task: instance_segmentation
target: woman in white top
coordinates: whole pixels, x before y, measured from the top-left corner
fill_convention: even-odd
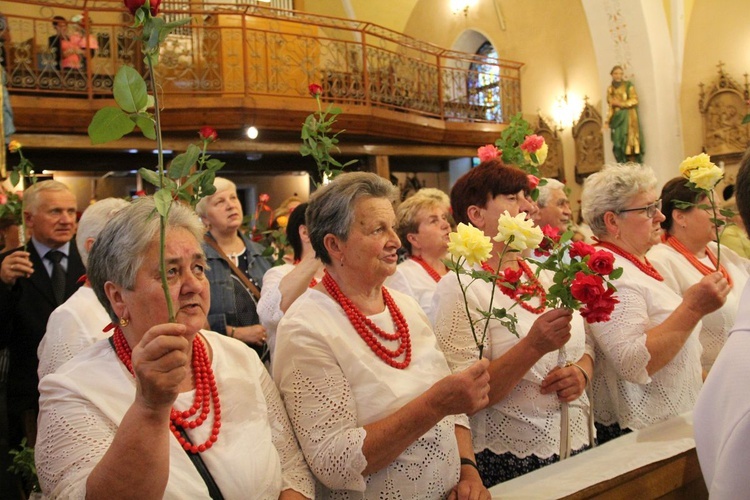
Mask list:
[[[384,287],[382,282],[396,270],[400,243],[395,231],[396,220],[392,206],[397,191],[391,183],[373,173],[344,173],[312,195],[307,211],[307,225],[312,245],[327,270],[321,283],[309,289],[292,304],[279,325],[273,371],[304,454],[322,486],[323,498],[394,499],[490,498],[475,467],[468,421],[460,414],[476,412],[487,403],[488,379],[485,362],[478,362],[462,373],[451,374],[424,313],[412,298]]]
[[[558,460],[561,434],[561,401],[570,402],[569,419],[573,450],[580,450],[590,444],[587,422],[588,400],[584,392],[588,375],[594,370],[591,355],[586,353],[586,340],[581,316],[566,309],[545,310],[544,288],[553,284],[547,275],[540,276],[541,283],[535,279],[536,267],[525,262],[518,253],[507,252],[503,262],[499,261],[505,243],[493,242],[492,256],[481,267],[491,272],[499,268],[523,272],[521,280],[534,284],[533,298],[519,303],[499,291],[494,294],[493,308],[514,308],[518,321],[518,338],[497,321],[491,322],[484,352],[490,363],[490,406],[471,417],[474,447],[484,484],[489,487]],[[456,222],[470,223],[490,237],[497,236],[499,216],[506,211],[515,216],[532,208],[525,195],[529,188],[527,176],[518,168],[504,165],[498,158],[482,163],[460,178],[450,192]],[[441,279],[435,294],[435,332],[452,370],[459,371],[479,359],[479,350],[473,338],[462,294],[454,272]],[[466,299],[474,321],[480,320],[476,309],[488,310],[493,284],[476,280],[468,289]],[[576,364],[559,368],[558,349],[565,344],[567,360]]]
[[[675,207],[674,200],[702,205],[708,205],[708,198],[687,188],[685,177],[678,177],[669,181],[662,189],[661,195],[665,219],[662,223],[664,244],[656,245],[648,254],[650,260],[671,288],[681,295],[691,286],[716,270],[718,247],[714,241],[716,237],[715,228],[710,211],[696,206],[684,209]],[[748,278],[748,261],[722,244],[720,252],[720,271],[730,285],[730,291],[724,304],[721,308],[704,316],[699,338],[703,349],[701,360],[704,372],[708,373],[734,324],[742,291]]]
[[[160,274],[160,222],[152,196],[138,199],[115,215],[97,238],[89,258],[88,276],[96,293],[115,325],[113,336],[90,347],[41,382],[39,424],[35,458],[40,481],[45,494],[53,498],[214,498],[212,481],[200,471],[196,460],[201,460],[223,498],[297,499],[314,497],[314,483],[292,431],[276,387],[258,357],[241,342],[202,328],[206,323],[209,306],[209,286],[205,274],[206,259],[201,247],[203,226],[189,207],[176,203],[170,208],[164,248],[168,287],[175,313],[175,322],[170,322]]]
[[[287,241],[293,250],[293,264],[285,264],[269,269],[263,277],[263,287],[257,309],[261,324],[266,330],[271,362],[273,363],[275,350],[277,327],[284,314],[291,304],[308,288],[315,285],[322,279],[323,271],[322,263],[316,257],[310,241],[305,222],[305,215],[308,204],[302,203],[292,210],[286,228]]]
[[[649,167],[636,164],[609,165],[586,179],[582,195],[583,216],[602,246],[615,254],[615,267],[623,267],[623,275],[613,282],[619,300],[608,322],[588,324],[588,328],[596,343],[596,368],[593,383],[598,440],[604,442],[632,429],[639,429],[692,409],[702,384],[701,347],[698,338],[701,318],[724,304],[730,286],[720,273],[711,273],[686,290],[681,297],[671,289],[646,257],[647,251],[660,242],[663,216],[657,189],[657,179]]]
[[[411,296],[418,302],[428,317],[432,319],[432,300],[438,282],[448,271],[443,261],[446,255],[451,228],[450,221],[450,202],[448,196],[440,190],[429,188],[423,188],[399,205],[396,211],[399,237],[407,253],[407,257],[397,268],[396,272],[386,280],[386,286]]]

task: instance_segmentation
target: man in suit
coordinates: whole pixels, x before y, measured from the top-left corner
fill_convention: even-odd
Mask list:
[[[0,347],[8,346],[10,353],[7,394],[10,446],[16,446],[24,436],[33,444],[36,432],[36,416],[38,409],[37,347],[45,332],[48,318],[52,311],[74,293],[80,285],[79,280],[85,270],[73,239],[76,229],[76,197],[63,183],[51,180],[34,184],[24,192],[24,219],[32,237],[25,250],[19,248],[0,255]]]

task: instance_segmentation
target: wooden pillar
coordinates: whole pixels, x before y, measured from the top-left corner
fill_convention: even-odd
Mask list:
[[[367,167],[367,171],[375,173],[384,178],[390,180],[390,176],[389,157],[385,155],[378,155],[374,156],[368,156]]]

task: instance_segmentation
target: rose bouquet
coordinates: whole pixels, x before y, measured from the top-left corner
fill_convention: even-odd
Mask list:
[[[552,308],[566,308],[580,311],[582,317],[589,323],[608,321],[618,299],[613,295],[616,289],[610,282],[622,276],[623,268],[614,268],[614,257],[611,252],[599,249],[580,241],[569,244],[573,234],[570,230],[560,235],[559,229],[546,226],[543,230],[544,240],[534,254],[538,256],[546,255],[547,259],[543,261],[536,261],[537,271],[546,270],[553,272],[553,284],[546,293],[546,305]]]
[[[509,290],[516,290],[513,285],[508,284],[508,270],[501,274],[502,264],[507,253],[512,252],[520,252],[528,248],[534,248],[542,240],[542,233],[530,221],[526,221],[523,213],[513,217],[506,211],[498,220],[498,234],[492,239],[505,244],[499,256],[498,270],[493,270],[486,265],[486,261],[491,257],[492,245],[490,238],[479,229],[471,225],[460,223],[455,231],[449,235],[450,240],[448,247],[450,258],[444,262],[449,270],[455,272],[462,295],[466,314],[470,325],[473,337],[479,351],[479,358],[482,358],[488,327],[491,320],[497,320],[512,333],[518,337],[516,328],[517,320],[515,315],[505,308],[493,308],[495,289],[500,288],[507,295]],[[493,284],[487,311],[477,308],[480,318],[473,321],[466,294],[469,287],[478,280]],[[461,276],[468,276],[469,281],[465,284],[461,281]],[[475,265],[482,265],[482,270],[473,269]],[[483,322],[482,330],[478,334],[478,325]]]
[[[726,225],[726,220],[718,218],[717,211],[728,220],[735,215],[733,211],[726,209],[718,210],[715,198],[714,189],[719,182],[723,179],[724,173],[722,169],[715,165],[707,154],[702,153],[698,155],[686,158],[680,165],[680,173],[687,181],[686,186],[693,191],[707,198],[709,204],[698,204],[674,200],[675,208],[684,209],[695,207],[705,210],[711,210],[713,215],[710,221],[714,224],[717,244],[716,269],[719,270],[721,249],[720,240],[721,232],[720,228]],[[667,211],[673,207],[665,207]]]
[[[500,138],[496,140],[494,145],[489,144],[478,148],[477,155],[482,162],[500,157],[505,164],[517,166],[529,174],[531,183],[530,192],[532,199],[536,200],[538,196],[537,186],[540,185],[540,175],[539,166],[545,162],[548,152],[548,146],[545,142],[543,137],[534,134],[530,124],[521,117],[521,112],[511,118],[511,123],[502,133]]]
[[[358,161],[352,160],[343,165],[330,155],[332,150],[339,152],[338,143],[338,136],[343,130],[332,134],[333,125],[336,121],[336,117],[342,113],[341,108],[330,105],[323,111],[321,101],[322,88],[317,82],[309,85],[308,90],[311,96],[315,98],[318,110],[308,115],[302,127],[301,136],[303,142],[300,148],[300,153],[303,157],[312,156],[316,163],[321,184],[327,182],[342,172],[344,168]]]

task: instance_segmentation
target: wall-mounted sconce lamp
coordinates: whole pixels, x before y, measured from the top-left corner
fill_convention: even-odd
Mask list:
[[[249,139],[253,140],[257,138],[259,134],[259,131],[253,124],[246,129],[246,134]]]
[[[558,131],[561,132],[566,128],[572,127],[579,116],[583,107],[583,101],[576,96],[566,94],[557,98],[552,110],[552,119]]]
[[[451,10],[454,15],[459,15],[457,14],[463,13],[464,17],[467,17],[468,15],[469,8],[473,5],[475,0],[451,0]]]

